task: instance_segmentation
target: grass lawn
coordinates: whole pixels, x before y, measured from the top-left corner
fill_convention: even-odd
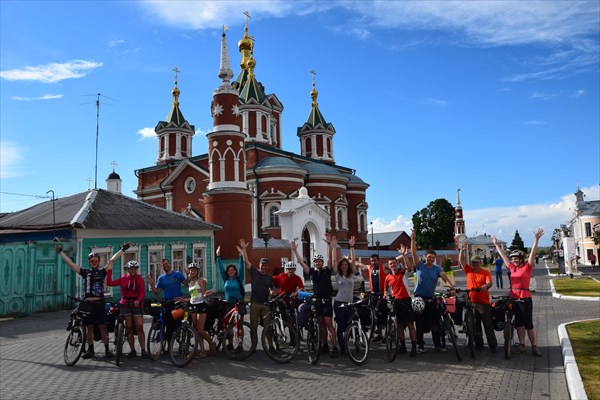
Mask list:
[[[571,296],[589,296],[596,297],[600,296],[600,283],[589,277],[576,277],[574,278],[559,278],[553,280],[556,292],[562,295]]]
[[[585,390],[589,400],[600,400],[600,339],[600,320],[575,323],[566,326],[566,327],[573,349],[579,371],[583,381]]]
[[[558,275],[560,271],[559,272],[559,268],[549,268],[549,273],[551,274]]]

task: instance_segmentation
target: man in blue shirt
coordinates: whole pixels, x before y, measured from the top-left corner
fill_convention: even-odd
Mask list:
[[[498,254],[497,254],[494,262],[495,266],[496,286],[498,288],[503,288],[503,282],[502,271],[503,261]]]
[[[417,277],[417,283],[413,295],[421,297],[425,300],[426,307],[423,313],[418,315],[416,319],[417,343],[419,347],[419,352],[424,352],[424,341],[423,337],[425,332],[431,330],[433,340],[436,351],[443,352],[447,350],[441,344],[440,328],[439,321],[440,317],[434,296],[439,277],[453,290],[454,286],[440,266],[435,264],[436,254],[435,250],[427,250],[425,257],[425,262],[420,261],[417,253],[416,238],[416,234],[414,230],[411,233],[411,243],[413,262]]]
[[[187,280],[186,275],[179,271],[174,271],[168,259],[162,259],[162,265],[164,273],[157,278],[156,285],[154,285],[154,278],[150,275],[147,276],[147,281],[150,286],[150,288],[156,295],[160,295],[161,289],[163,292],[163,299],[165,300],[163,316],[166,328],[166,335],[167,343],[169,343],[172,336],[177,327],[171,313],[174,307],[175,298],[182,297],[181,285],[187,285]]]

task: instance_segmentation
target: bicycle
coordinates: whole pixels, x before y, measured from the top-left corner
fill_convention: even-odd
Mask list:
[[[69,321],[66,330],[69,331],[65,344],[63,353],[64,361],[67,366],[73,366],[76,364],[87,347],[86,332],[86,328],[83,321],[86,316],[90,314],[88,311],[84,311],[80,309],[80,304],[85,301],[85,300],[67,295],[68,298],[76,302],[76,306],[71,312]]]
[[[452,344],[454,351],[458,361],[462,361],[462,359],[458,345],[458,337],[453,319],[452,319],[450,314],[455,311],[456,303],[447,301],[454,297],[444,293],[435,293],[435,299],[436,299],[440,315],[440,335],[449,339]]]
[[[463,323],[463,330],[467,338],[467,343],[469,351],[471,358],[475,358],[475,332],[476,314],[474,303],[471,302],[469,293],[474,292],[478,292],[481,290],[479,288],[475,289],[463,289],[455,288],[456,293],[466,293],[465,300],[464,314]]]
[[[376,331],[377,325],[377,311],[379,303],[383,297],[381,294],[373,293],[366,293],[361,296],[366,297],[366,306],[359,308],[359,316],[360,314],[360,310],[366,311],[367,314],[362,314],[361,322],[364,322],[363,325],[369,333],[368,338],[369,344],[373,338]]]
[[[386,325],[385,339],[386,343],[386,348],[387,360],[392,363],[395,360],[398,349],[399,342],[398,335],[398,325],[396,316],[394,310],[394,299],[389,298],[387,299],[388,315]]]
[[[177,302],[173,314],[175,320],[181,319],[180,325],[174,332],[169,344],[169,355],[172,363],[178,367],[184,367],[191,361],[196,353],[198,346],[198,338],[196,330],[192,323],[192,319],[189,302]]]
[[[156,361],[159,359],[161,354],[165,348],[166,340],[166,328],[163,316],[164,308],[164,302],[158,303],[150,303],[150,314],[152,318],[150,329],[147,336],[147,345],[146,345],[150,360]]]
[[[373,332],[373,321],[370,327],[363,326],[360,316],[358,311],[359,307],[369,309],[368,300],[363,298],[355,302],[343,305],[340,307],[352,307],[353,314],[352,315],[351,322],[347,328],[344,335],[346,352],[349,357],[354,364],[359,365],[364,364],[367,360],[369,352],[369,338],[365,332],[366,329],[371,329],[370,336]]]
[[[125,329],[125,322],[123,317],[120,312],[120,303],[113,303],[110,308],[109,313],[116,314],[117,317],[114,332],[115,359],[116,366],[119,366],[123,355],[123,345],[125,341],[126,334]]]
[[[262,346],[269,358],[278,363],[284,363],[288,362],[295,357],[299,349],[299,335],[296,326],[290,322],[290,313],[287,305],[283,299],[288,295],[284,293],[274,298],[266,303],[270,308],[270,321],[263,329],[261,337]]]
[[[523,300],[512,298],[508,296],[492,296],[492,299],[498,300],[492,304],[492,308],[500,311],[504,311],[505,319],[503,331],[504,343],[504,352],[506,360],[510,359],[512,352],[512,348],[514,341],[514,319],[515,315],[514,308],[516,303],[523,303]]]
[[[252,328],[249,322],[242,320],[242,315],[245,314],[245,304],[241,302],[236,302],[233,308],[226,314],[225,309],[226,301],[219,298],[215,298],[211,300],[211,308],[217,309],[217,313],[211,325],[205,327],[205,329],[218,349],[223,345],[223,350],[230,359],[239,361],[244,360],[254,353],[258,341],[257,334]],[[228,342],[224,346],[224,340]]]
[[[319,361],[321,346],[320,348],[321,339],[320,322],[318,317],[316,308],[317,302],[323,302],[323,299],[317,299],[311,296],[310,296],[303,299],[303,301],[309,305],[308,319],[306,325],[306,342],[308,358],[310,364],[314,365]]]

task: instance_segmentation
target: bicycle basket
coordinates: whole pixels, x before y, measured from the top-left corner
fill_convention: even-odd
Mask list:
[[[159,317],[161,313],[161,310],[162,308],[160,303],[151,303],[150,308],[149,314],[154,317]]]
[[[502,309],[492,308],[492,319],[494,330],[498,331],[502,331],[504,329],[505,323],[505,311]]]

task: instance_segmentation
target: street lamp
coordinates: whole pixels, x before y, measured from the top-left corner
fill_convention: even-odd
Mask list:
[[[378,239],[375,243],[377,248],[377,253],[379,257],[379,250],[380,242]]]
[[[373,248],[374,244],[374,232],[373,223],[372,221],[370,222],[371,228],[371,248]]]
[[[267,258],[268,252],[268,241],[269,241],[271,236],[269,232],[265,230],[264,229],[260,235],[263,240],[265,245],[265,253],[264,257]]]

